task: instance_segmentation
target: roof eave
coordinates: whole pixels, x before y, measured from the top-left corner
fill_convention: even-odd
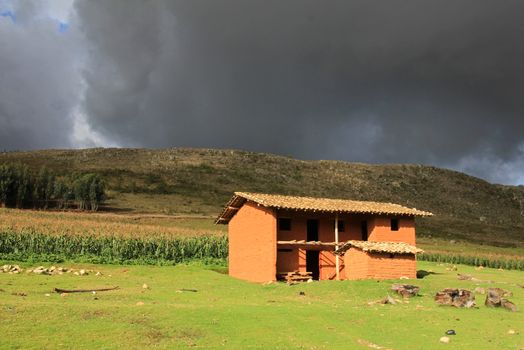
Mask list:
[[[229,222],[239,209],[243,206],[246,201],[250,201],[264,207],[279,210],[289,210],[307,212],[338,213],[349,214],[380,215],[414,217],[429,217],[433,216],[433,213],[419,210],[412,208],[404,208],[412,211],[410,212],[381,212],[367,211],[345,210],[329,210],[310,208],[301,208],[273,205],[256,196],[256,194],[241,192],[234,192],[233,196],[226,205],[221,213],[215,221],[215,224],[228,224]]]

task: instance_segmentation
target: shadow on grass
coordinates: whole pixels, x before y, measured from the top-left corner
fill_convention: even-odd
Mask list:
[[[442,273],[436,273],[431,271],[421,270],[417,270],[417,271],[416,275],[417,279],[422,279],[429,275],[438,275]]]
[[[227,275],[228,273],[228,267],[222,266],[213,266],[211,267],[207,267],[206,269],[213,271],[218,273]]]

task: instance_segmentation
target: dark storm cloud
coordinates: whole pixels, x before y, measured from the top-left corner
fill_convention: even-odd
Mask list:
[[[455,168],[494,181],[510,183],[524,182],[524,99],[520,97],[524,84],[523,1],[373,1],[237,0],[135,1],[92,1],[75,2],[76,28],[82,33],[81,48],[87,53],[81,79],[84,87],[76,109],[77,137],[70,141],[106,145],[110,141],[122,146],[169,147],[174,146],[229,147],[284,154],[307,159],[337,159],[368,162],[415,162]]]
[[[512,167],[522,164],[524,136],[523,79],[524,45],[520,37],[524,27],[521,17],[524,5],[521,1],[427,1],[247,1],[109,2],[78,2],[77,8],[91,51],[85,109],[92,126],[122,142],[159,147],[176,145],[242,148],[288,154],[304,158],[324,158],[379,162],[421,162],[463,168],[478,175],[501,181],[515,181],[521,169]],[[490,168],[490,164],[504,165],[512,173],[498,174]]]
[[[44,2],[34,1],[24,1],[19,3],[13,3],[10,10],[0,7],[0,12],[11,14],[0,18],[0,149],[27,149],[69,146],[72,124],[70,116],[78,99],[77,94],[80,87],[81,76],[75,69],[75,61],[78,50],[73,40],[74,34],[67,36],[61,34],[57,29],[57,21],[47,16],[43,8]],[[0,5],[7,5],[4,1]]]

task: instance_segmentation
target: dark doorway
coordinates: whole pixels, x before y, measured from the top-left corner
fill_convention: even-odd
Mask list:
[[[368,228],[367,221],[362,221],[361,224],[361,238],[363,241],[367,241],[368,239]]]
[[[312,273],[312,277],[315,281],[319,279],[319,251],[306,251],[306,270]],[[319,241],[319,224],[318,220],[312,219],[307,221],[307,241]]]
[[[307,241],[318,241],[319,239],[319,225],[318,220],[307,220]]]
[[[318,280],[319,278],[319,251],[306,251],[306,269],[307,271],[312,273],[312,279],[314,280]]]

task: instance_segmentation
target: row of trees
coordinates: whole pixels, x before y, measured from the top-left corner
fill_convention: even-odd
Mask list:
[[[61,209],[68,208],[74,206],[81,210],[88,210],[97,211],[100,204],[105,198],[105,187],[104,183],[98,175],[89,173],[85,175],[81,173],[58,177],[51,171],[44,166],[38,173],[32,174],[27,165],[19,164],[6,164],[0,165],[0,207],[33,208],[41,208],[46,209],[50,207],[55,207]]]

